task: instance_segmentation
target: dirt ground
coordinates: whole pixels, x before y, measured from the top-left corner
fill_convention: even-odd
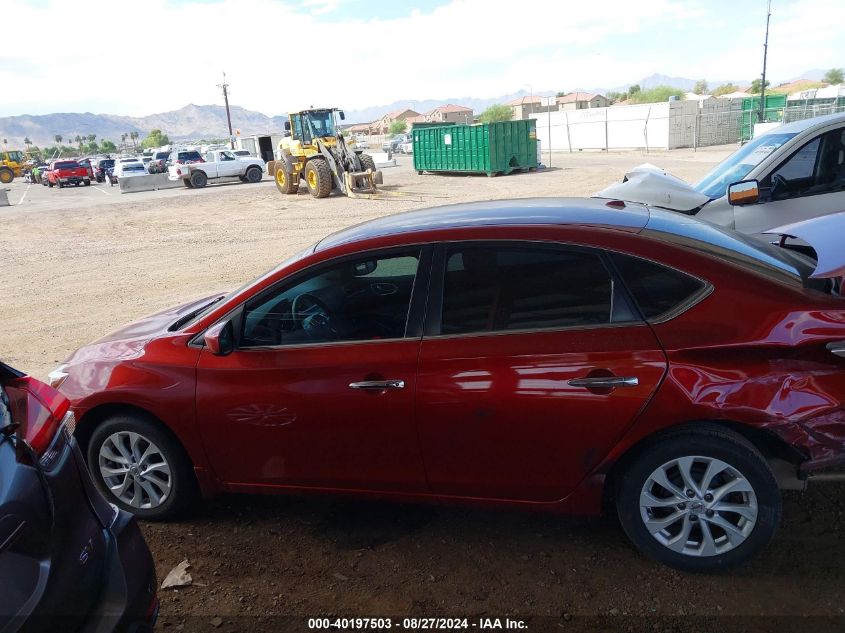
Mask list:
[[[530,630],[770,630],[776,627],[845,625],[845,486],[819,484],[805,494],[787,493],[783,528],[765,554],[750,566],[725,576],[688,576],[660,567],[634,552],[614,520],[579,520],[550,516],[470,509],[280,497],[227,497],[208,502],[196,516],[178,522],[143,525],[161,578],[182,559],[190,560],[194,584],[186,589],[162,591],[159,630],[305,630],[307,616],[393,617],[396,630],[404,616],[468,616],[470,628],[482,618],[525,618]],[[313,199],[306,193],[284,197],[269,182],[121,195],[95,188],[55,190],[13,182],[9,197],[14,206],[0,208],[0,273],[2,280],[0,359],[42,378],[75,348],[131,320],[188,299],[237,286],[332,231],[363,220],[423,206],[510,197],[590,195],[641,162],[653,162],[688,180],[695,180],[735,148],[725,147],[693,151],[554,154],[551,169],[499,178],[416,175],[407,156],[385,174],[386,189],[420,195],[381,200]],[[808,616],[826,618],[806,621],[790,619]]]

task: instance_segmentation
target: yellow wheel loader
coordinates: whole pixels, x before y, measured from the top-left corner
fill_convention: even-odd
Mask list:
[[[25,157],[23,152],[15,150],[16,151],[0,151],[0,183],[5,184],[10,184],[15,177],[20,177],[22,165],[25,161]]]
[[[303,179],[311,195],[317,198],[327,197],[335,189],[350,197],[365,197],[376,193],[378,184],[382,184],[382,173],[375,168],[372,156],[356,151],[352,143],[348,144],[336,125],[336,113],[342,121],[345,117],[343,111],[333,108],[303,110],[289,114],[289,120],[285,122],[286,135],[279,144],[280,157],[270,169],[278,189],[282,194],[296,194]]]

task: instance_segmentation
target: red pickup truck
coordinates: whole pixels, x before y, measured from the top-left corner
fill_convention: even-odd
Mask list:
[[[52,188],[55,184],[60,188],[72,184],[78,186],[83,183],[86,187],[92,183],[87,169],[74,160],[61,160],[52,162],[48,176],[48,186]]]

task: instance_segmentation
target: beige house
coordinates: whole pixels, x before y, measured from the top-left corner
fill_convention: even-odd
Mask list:
[[[594,93],[574,92],[557,98],[558,107],[562,110],[571,110],[604,107],[609,107],[609,100],[602,95]]]
[[[560,105],[548,106],[542,105],[543,96],[537,95],[533,95],[514,99],[506,103],[513,111],[513,120],[522,120],[529,119],[531,114],[544,113],[551,111],[557,111]]]
[[[355,124],[349,127],[348,130],[351,134],[364,134],[368,135],[371,134],[373,123],[362,123],[360,124]]]
[[[391,112],[384,115],[377,121],[372,124],[373,129],[373,133],[380,134],[388,134],[391,124],[396,121],[406,121],[410,117],[415,117],[419,116],[419,113],[410,109],[404,109]]]
[[[446,122],[460,124],[469,124],[473,123],[474,114],[472,108],[451,104],[447,104],[436,107],[425,115],[427,122],[436,122],[441,123]]]

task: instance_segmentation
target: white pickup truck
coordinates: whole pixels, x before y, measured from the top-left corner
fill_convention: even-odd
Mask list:
[[[168,179],[172,181],[182,180],[188,188],[202,188],[211,180],[234,178],[238,178],[243,182],[256,183],[262,180],[265,164],[264,160],[250,156],[238,156],[229,149],[208,151],[203,158],[203,162],[181,163],[171,164],[168,168]]]

